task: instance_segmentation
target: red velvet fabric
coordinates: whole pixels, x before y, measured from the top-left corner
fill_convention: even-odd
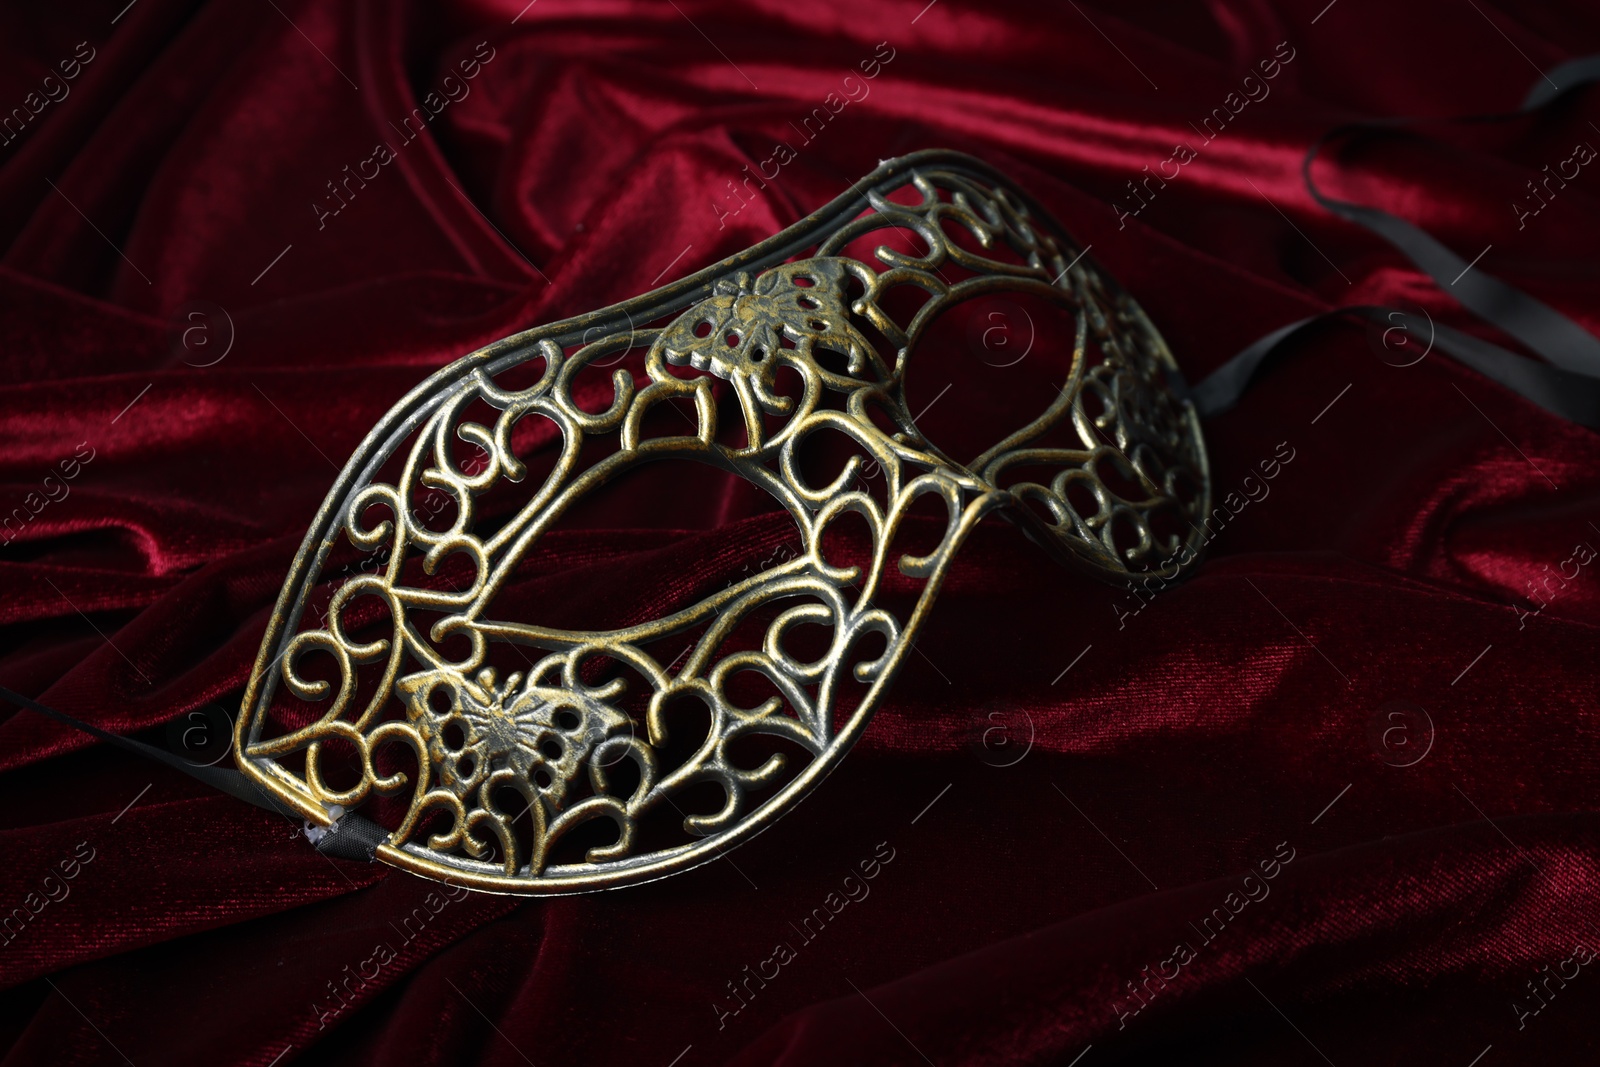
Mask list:
[[[0,724],[5,829],[0,832],[0,1046],[11,1064],[662,1064],[1553,1063],[1594,1059],[1600,820],[1591,813],[1600,740],[1594,673],[1600,570],[1577,546],[1600,546],[1600,442],[1434,353],[1409,367],[1356,327],[1333,327],[1303,345],[1207,431],[1218,494],[1252,492],[1193,579],[1145,603],[1054,566],[1006,526],[981,529],[961,554],[914,655],[861,744],[810,800],[727,859],[653,885],[566,899],[449,895],[409,874],[322,858],[286,822],[26,712]],[[460,0],[456,3],[111,1],[8,7],[0,23],[0,328],[0,504],[19,520],[0,535],[0,682],[106,728],[163,742],[166,724],[240,692],[289,560],[336,470],[383,411],[431,370],[496,337],[631,296],[750,245],[841,192],[880,159],[927,146],[961,147],[1010,170],[1138,296],[1194,380],[1268,329],[1338,303],[1412,303],[1450,324],[1478,328],[1390,249],[1311,203],[1297,173],[1308,143],[1343,120],[1511,110],[1541,69],[1600,47],[1600,11],[1578,0],[1156,4],[807,1]],[[1318,166],[1329,194],[1386,207],[1596,330],[1600,175],[1529,189],[1584,142],[1600,146],[1600,98],[1591,89],[1517,124],[1351,143]],[[785,522],[721,478],[680,496],[641,488],[562,542],[590,595],[625,604],[669,566],[738,570],[771,554]],[[1021,424],[1040,398],[985,366],[928,416],[953,447],[986,444],[959,415],[967,397],[1003,396]],[[814,137],[798,123],[874,55],[879,73]],[[797,157],[744,206],[728,192],[779,140]],[[370,181],[330,190],[386,143],[393,156]],[[928,364],[926,397],[976,364]],[[419,105],[437,113],[408,141],[401,123]]]

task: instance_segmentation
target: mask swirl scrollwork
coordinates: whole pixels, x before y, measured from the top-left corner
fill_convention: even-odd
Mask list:
[[[962,540],[986,514],[1002,513],[1058,558],[1109,579],[1174,574],[1199,546],[1189,531],[1208,512],[1208,472],[1197,420],[1165,344],[1135,303],[1020,192],[984,164],[952,152],[929,152],[889,162],[828,208],[742,254],[625,304],[518,334],[455,362],[415,389],[375,428],[339,477],[308,536],[268,626],[238,726],[242,768],[316,822],[361,805],[389,831],[378,857],[427,876],[499,892],[562,893],[640,882],[707,861],[773,822],[832,768],[862,732],[911,646]],[[798,548],[770,567],[645,617],[594,630],[557,625],[573,613],[517,595],[520,572],[555,526],[586,497],[644,464],[669,458],[713,465],[763,488],[794,521]],[[905,403],[905,374],[930,323],[956,303],[990,293],[1029,294],[1062,309],[1076,326],[1072,351],[1059,351],[1060,392],[1039,417],[963,465],[923,437]],[[903,547],[908,514],[931,498],[943,518],[938,543],[915,552]],[[801,451],[823,437],[849,454],[836,477],[812,485]],[[857,559],[831,555],[828,533],[849,519],[868,542]],[[914,312],[891,313],[887,293],[909,285],[927,296]],[[384,565],[352,574],[332,564],[355,553],[378,554]],[[848,254],[880,232],[915,238]]]

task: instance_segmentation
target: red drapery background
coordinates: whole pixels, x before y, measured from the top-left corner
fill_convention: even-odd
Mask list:
[[[1208,432],[1217,493],[1252,493],[1193,579],[1147,604],[1057,568],[1005,526],[981,530],[963,551],[918,648],[860,746],[812,798],[730,859],[642,888],[549,901],[457,894],[394,871],[322,858],[283,821],[24,712],[4,720],[0,962],[2,1063],[691,1064],[1536,1063],[1595,1053],[1600,823],[1590,812],[1599,750],[1593,646],[1600,617],[1600,449],[1595,438],[1433,353],[1408,366],[1371,331],[1336,326],[1298,347]],[[1509,111],[1543,70],[1600,47],[1600,13],[1589,4],[1311,2],[1077,3],[467,0],[456,3],[116,0],[0,12],[0,441],[0,582],[0,683],[110,729],[152,739],[209,702],[237,699],[289,560],[336,470],[381,412],[433,369],[503,334],[620,300],[744,248],[836,195],[882,158],[933,145],[963,148],[1002,166],[1050,208],[1142,302],[1194,380],[1268,329],[1339,303],[1398,303],[1475,330],[1457,306],[1385,245],[1315,207],[1297,172],[1312,139],[1353,118]],[[1318,168],[1327,191],[1407,218],[1595,330],[1600,177],[1570,161],[1600,143],[1600,99],[1592,89],[1503,128],[1441,127],[1349,145]],[[659,568],[724,558],[731,573],[770,554],[784,523],[720,478],[671,503],[665,490],[621,497],[572,542],[594,596],[626,597]],[[780,140],[796,157],[748,201],[729,192]],[[972,389],[1032,412],[1038,399],[989,365]],[[954,396],[929,421],[953,444],[981,445]],[[798,124],[833,93],[844,102],[814,137]],[[859,900],[831,896],[864,862],[876,872]],[[830,922],[809,940],[793,925],[831,902]]]

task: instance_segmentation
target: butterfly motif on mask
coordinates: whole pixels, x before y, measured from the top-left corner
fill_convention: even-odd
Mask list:
[[[818,347],[845,355],[850,377],[861,377],[871,365],[882,379],[888,375],[872,345],[852,323],[845,300],[850,274],[847,259],[821,257],[782,265],[751,278],[748,271],[717,281],[712,295],[681,314],[663,333],[660,342],[668,363],[690,366],[737,384],[743,378],[762,408],[772,414],[787,413],[793,400],[773,393],[774,377],[788,350],[798,351],[800,359]]]

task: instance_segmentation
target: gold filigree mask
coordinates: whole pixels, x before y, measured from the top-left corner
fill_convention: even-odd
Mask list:
[[[887,162],[821,211],[730,259],[620,305],[511,336],[448,365],[410,393],[368,435],[321,506],[270,619],[243,704],[236,740],[241,770],[323,828],[357,808],[383,828],[375,857],[428,877],[494,892],[572,893],[650,880],[711,860],[773,822],[837,765],[883,700],[967,534],[985,515],[1003,515],[1059,560],[1111,581],[1173,576],[1197,554],[1210,483],[1199,422],[1167,346],[1136,304],[1022,192],[976,158],[931,150]],[[563,629],[569,605],[530,608],[507,595],[553,526],[587,495],[644,464],[668,458],[710,464],[759,486],[794,520],[799,546],[788,558],[656,617],[607,629]],[[1043,299],[1070,316],[1075,339],[1059,351],[1059,387],[1043,413],[964,465],[924,438],[906,404],[905,375],[931,322],[957,303],[996,292]],[[913,554],[903,538],[912,506],[931,497],[943,515],[937,543]],[[868,552],[852,563],[825,552],[824,535],[847,515],[867,530]],[[821,436],[851,452],[836,476],[816,485],[801,452]],[[883,595],[892,569],[919,588],[913,597]],[[894,312],[887,293],[917,289],[921,306]],[[884,234],[923,250],[871,243]],[[369,563],[334,565],[362,552]]]

